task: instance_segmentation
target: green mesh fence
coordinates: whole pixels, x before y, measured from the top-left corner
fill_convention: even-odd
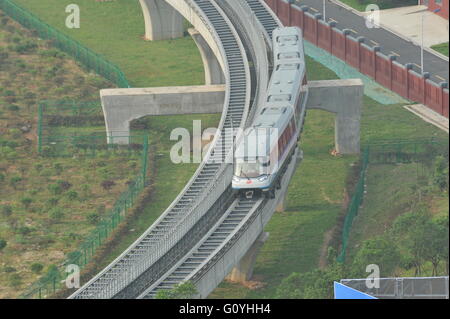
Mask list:
[[[0,9],[28,29],[35,30],[38,34],[40,38],[50,40],[52,45],[72,56],[86,67],[87,69],[92,70],[120,87],[126,88],[130,86],[123,72],[115,65],[107,60],[103,57],[82,45],[78,42],[40,20],[40,19],[25,9],[19,6],[11,0],[0,0]]]
[[[367,145],[362,153],[361,162],[361,169],[359,177],[345,217],[342,233],[341,251],[337,258],[338,263],[345,261],[347,247],[352,225],[355,218],[358,214],[364,198],[366,179],[366,172],[369,164],[373,164],[426,163],[431,163],[437,156],[441,155],[448,158],[448,141],[435,138],[420,138],[413,140],[384,140],[374,141]]]
[[[111,234],[125,217],[127,212],[134,204],[138,196],[144,188],[147,174],[148,160],[148,136],[140,136],[142,144],[138,144],[138,136],[134,136],[129,138],[135,141],[135,146],[127,146],[132,151],[136,151],[136,145],[140,145],[141,157],[141,167],[140,171],[136,177],[128,186],[127,190],[122,193],[116,201],[112,209],[108,211],[98,224],[94,230],[90,233],[77,250],[66,255],[66,259],[62,265],[49,270],[44,276],[28,288],[21,298],[45,298],[50,296],[60,289],[67,287],[64,280],[67,278],[66,265],[76,265],[82,268],[91,260],[97,250]],[[120,151],[127,147],[126,145],[118,146],[106,145],[112,151]],[[105,146],[106,142],[105,136],[95,137],[95,141],[102,140]],[[68,137],[65,144],[73,142],[73,137]],[[84,141],[91,141],[93,137],[85,137]],[[63,144],[64,138],[59,136],[59,141]],[[98,149],[99,143],[91,149]]]

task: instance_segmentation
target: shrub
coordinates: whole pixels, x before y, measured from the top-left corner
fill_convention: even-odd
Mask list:
[[[2,208],[2,215],[7,218],[11,216],[13,212],[12,206],[10,205],[3,205]]]
[[[39,263],[33,263],[30,267],[30,269],[33,273],[38,274],[43,270],[43,265]]]
[[[16,269],[16,268],[9,266],[5,266],[3,270],[5,273],[10,273],[18,271]]]
[[[31,198],[27,197],[24,197],[20,199],[21,204],[27,209],[28,209],[31,204],[33,200]]]
[[[7,244],[6,240],[0,238],[0,251],[2,251],[7,245]]]
[[[19,176],[15,176],[10,179],[10,183],[11,187],[12,187],[16,190],[18,185],[22,180],[23,179]]]
[[[22,279],[20,275],[16,273],[12,273],[14,274],[11,274],[9,279],[10,283],[11,286],[15,288],[20,287],[22,283]]]
[[[51,194],[56,195],[58,195],[62,193],[62,191],[61,187],[57,184],[51,184],[48,186],[48,190],[49,190]]]
[[[74,200],[79,198],[77,197],[79,197],[77,192],[75,191],[71,191],[67,193],[67,198],[70,200]]]
[[[29,227],[25,226],[21,226],[23,227],[19,227],[17,230],[17,234],[18,233],[25,236],[26,235],[27,235],[32,231]]]
[[[59,208],[54,208],[49,211],[49,218],[53,221],[59,221],[64,216],[64,212]]]

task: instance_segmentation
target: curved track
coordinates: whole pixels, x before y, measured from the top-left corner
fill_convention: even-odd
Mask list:
[[[159,290],[173,288],[176,284],[188,280],[198,283],[214,266],[219,258],[244,236],[247,227],[259,216],[261,227],[267,222],[273,212],[277,200],[256,199],[252,200],[234,198],[230,188],[233,166],[226,158],[231,155],[235,127],[243,127],[251,116],[250,103],[255,110],[267,87],[267,74],[269,70],[266,58],[257,54],[261,47],[257,42],[254,28],[240,28],[245,21],[241,12],[234,12],[220,4],[220,0],[184,0],[202,19],[212,33],[221,50],[227,87],[227,92],[221,121],[211,149],[195,174],[177,198],[155,223],[134,243],[122,254],[106,268],[71,296],[69,298],[153,298]],[[237,10],[244,7],[251,10],[259,25],[255,28],[265,37],[266,44],[271,45],[272,31],[282,24],[264,2],[259,0],[232,0],[240,3]],[[295,165],[291,164],[291,169],[285,175],[287,185]],[[204,291],[209,291],[224,278],[216,275],[220,280]],[[270,211],[263,221],[264,210]],[[252,70],[249,66],[248,59],[254,66]],[[225,134],[228,130],[232,130],[233,134]],[[270,54],[271,50],[266,47],[266,51]]]

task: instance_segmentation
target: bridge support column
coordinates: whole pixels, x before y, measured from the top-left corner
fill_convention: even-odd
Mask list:
[[[141,117],[149,115],[166,115],[189,114],[222,113],[225,93],[223,84],[206,86],[165,87],[153,88],[111,89],[105,89],[100,91],[102,105],[105,121],[108,139],[108,143],[121,144],[129,144],[130,122]]]
[[[226,278],[230,281],[238,283],[244,283],[249,280],[250,280],[253,274],[254,265],[259,251],[262,247],[264,243],[269,237],[269,233],[265,232],[262,232],[257,239],[242,258],[239,262],[232,270]]]
[[[193,28],[189,28],[188,31],[191,36],[195,42],[200,52],[204,66],[205,80],[205,85],[216,84],[225,84],[225,78],[222,69],[217,58],[203,37],[198,31]]]
[[[339,80],[313,81],[309,82],[309,95],[307,109],[319,109],[331,112],[336,114],[335,125],[335,143],[336,151],[341,154],[356,154],[360,152],[360,124],[364,90],[364,86],[361,79],[343,79]]]
[[[160,40],[173,39],[183,37],[184,28],[183,25],[183,16],[164,0],[139,0],[140,2],[144,17],[145,25],[145,40]]]

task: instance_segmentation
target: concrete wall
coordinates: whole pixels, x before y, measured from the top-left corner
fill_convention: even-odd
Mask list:
[[[113,136],[128,136],[130,133],[130,122],[141,117],[149,115],[201,114],[204,113],[221,113],[225,96],[225,85],[211,85],[209,86],[169,87],[149,88],[111,89],[105,89],[100,91],[102,106],[105,119],[106,129],[108,137]],[[129,143],[127,138],[119,139],[115,138],[114,143]]]
[[[449,114],[448,103],[448,83],[435,83],[416,73],[406,66],[399,65],[393,57],[382,54],[377,47],[371,48],[367,46],[362,38],[355,39],[345,30],[339,30],[331,23],[322,22],[320,15],[308,12],[305,7],[301,7],[295,4],[291,4],[284,0],[264,0],[278,16],[285,26],[297,26],[302,29],[305,39],[322,48],[356,68],[362,73],[369,76],[382,85],[405,98],[425,105],[440,114],[448,118]],[[448,16],[448,0],[443,0],[442,11]],[[434,0],[430,0],[430,9],[436,9]]]
[[[449,18],[449,0],[441,0],[441,3],[440,3],[436,0],[421,0],[421,3],[425,5],[428,5],[429,10],[432,11],[436,10],[437,9],[441,9],[441,11],[437,13],[439,15],[444,18],[448,20]]]

